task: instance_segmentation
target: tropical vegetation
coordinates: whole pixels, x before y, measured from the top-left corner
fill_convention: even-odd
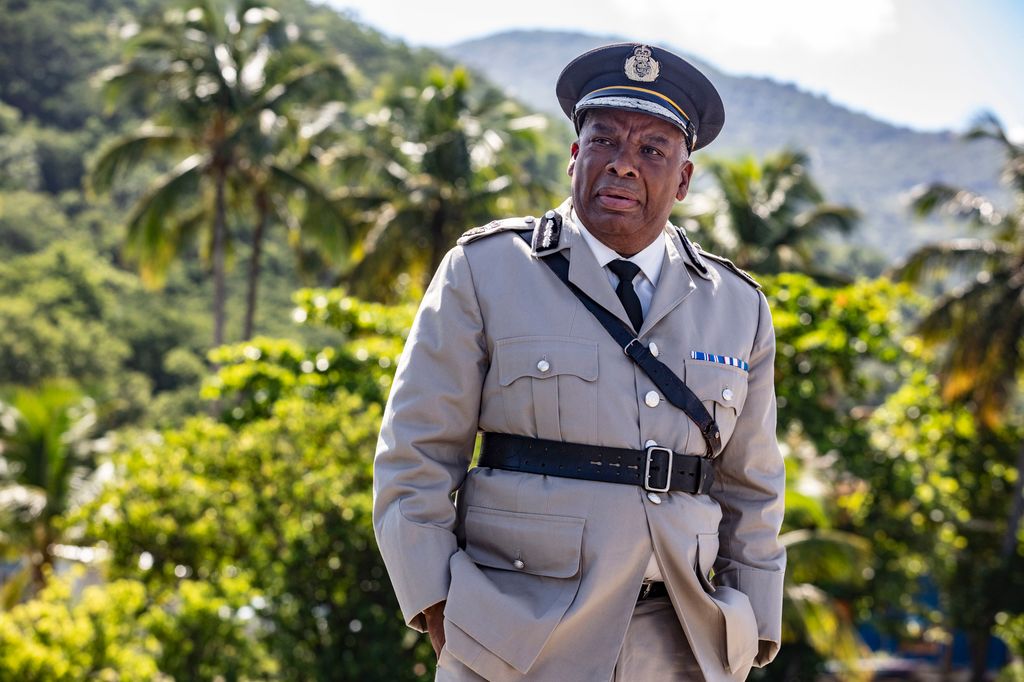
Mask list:
[[[563,166],[571,131],[440,55],[388,40],[357,22],[303,0],[0,1],[0,680],[431,680],[430,643],[404,626],[374,542],[370,521],[372,456],[381,413],[419,297],[440,258],[462,230],[503,215],[542,213],[568,190]],[[864,206],[832,203],[820,188],[805,152],[788,148],[756,156],[697,159],[700,176],[678,217],[697,242],[755,272],[772,309],[777,341],[776,388],[788,486],[783,542],[789,547],[781,655],[751,679],[864,679],[885,662],[868,645],[884,637],[896,652],[928,652],[938,674],[955,665],[956,642],[969,639],[973,680],[998,672],[1005,681],[1024,676],[1024,418],[1024,149],[988,117],[968,135],[1004,149],[1003,194],[990,197],[942,183],[920,188],[911,198],[914,213],[966,219],[969,234],[925,246],[879,278],[852,256],[847,238],[863,227]],[[994,642],[1002,658],[985,659]]]

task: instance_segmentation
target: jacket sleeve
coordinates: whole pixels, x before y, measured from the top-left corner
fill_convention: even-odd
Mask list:
[[[425,631],[422,610],[447,598],[450,579],[449,558],[458,550],[454,530],[456,518],[451,494],[461,486],[471,460],[477,428],[482,384],[489,363],[482,319],[469,266],[462,247],[455,247],[443,260],[423,298],[401,358],[383,418],[374,463],[374,496],[373,519],[377,541],[406,622],[415,629]]]
[[[768,304],[763,294],[758,292],[759,318],[755,341],[750,355],[747,397],[731,439],[716,461],[716,481],[711,493],[724,511],[720,527],[720,554],[715,566],[715,581],[741,591],[749,597],[757,621],[760,644],[755,666],[764,666],[774,658],[780,646],[783,587],[786,554],[778,539],[784,512],[785,470],[776,435],[776,401],[774,387],[775,338]]]

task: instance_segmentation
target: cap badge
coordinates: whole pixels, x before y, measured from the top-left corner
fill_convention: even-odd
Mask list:
[[[638,45],[634,50],[633,55],[626,59],[624,67],[625,75],[631,80],[641,82],[653,82],[658,78],[660,71],[660,65],[658,61],[652,58],[652,51],[648,46],[642,45]]]

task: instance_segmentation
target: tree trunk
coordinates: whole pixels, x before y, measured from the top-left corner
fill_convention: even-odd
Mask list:
[[[269,211],[266,193],[261,190],[256,194],[256,202],[258,218],[254,233],[248,278],[247,300],[242,340],[248,340],[253,336],[254,319],[257,302],[257,291],[260,273],[260,263],[263,239]]]
[[[213,265],[214,291],[213,311],[214,321],[214,334],[213,343],[214,347],[222,345],[224,338],[224,326],[226,293],[225,288],[225,247],[226,237],[225,172],[222,165],[216,169],[215,184],[215,213],[212,255]]]

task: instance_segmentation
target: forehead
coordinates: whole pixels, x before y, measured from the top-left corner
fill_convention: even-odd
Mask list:
[[[590,131],[611,132],[636,134],[648,137],[656,136],[672,142],[683,143],[684,139],[683,132],[673,125],[655,116],[639,112],[608,108],[596,108],[586,112],[580,131],[581,136]]]

